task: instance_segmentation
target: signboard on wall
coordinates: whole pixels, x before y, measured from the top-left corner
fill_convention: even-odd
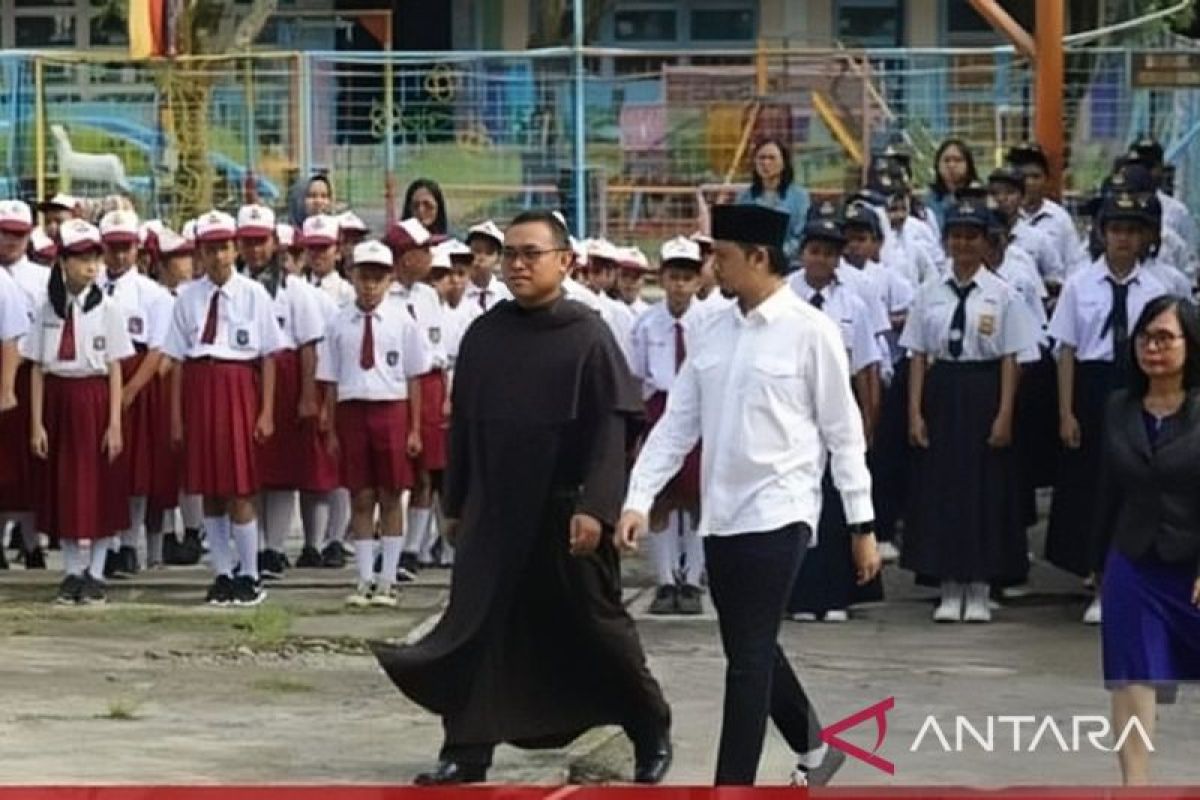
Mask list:
[[[1130,80],[1132,88],[1155,88],[1200,87],[1200,53],[1187,52],[1133,51],[1131,55],[1131,69]]]

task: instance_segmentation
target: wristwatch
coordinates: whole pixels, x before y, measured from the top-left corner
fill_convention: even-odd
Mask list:
[[[847,525],[849,532],[854,535],[864,535],[873,533],[875,525],[874,520]]]

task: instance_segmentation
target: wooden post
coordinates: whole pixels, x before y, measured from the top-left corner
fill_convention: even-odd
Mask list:
[[[1036,138],[1046,153],[1050,167],[1048,194],[1060,197],[1064,187],[1063,177],[1064,161],[1064,132],[1065,122],[1063,106],[1064,78],[1064,0],[1040,0],[1037,4],[1035,40],[1037,52],[1035,70],[1035,124]]]

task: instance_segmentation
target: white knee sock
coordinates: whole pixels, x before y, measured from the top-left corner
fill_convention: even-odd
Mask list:
[[[658,586],[674,585],[676,581],[676,572],[678,568],[680,559],[680,541],[678,529],[678,516],[680,512],[672,512],[664,530],[648,534],[651,555],[655,570],[656,580]]]
[[[185,529],[197,530],[201,528],[204,520],[203,513],[203,503],[201,495],[195,494],[181,493],[179,506],[183,523]]]
[[[403,549],[405,553],[418,554],[423,543],[431,522],[431,508],[425,508],[409,507],[407,514],[407,529],[405,533]]]
[[[131,496],[129,501],[130,527],[120,533],[120,546],[138,549],[141,531],[146,519],[147,509],[147,498],[143,496]]]
[[[704,568],[704,555],[703,542],[690,516],[680,511],[679,516],[680,523],[685,526],[681,539],[681,548],[683,552],[684,566],[684,580],[686,584],[696,587],[701,585]]]
[[[305,547],[319,548],[330,526],[331,509],[330,504],[330,493],[300,492],[300,505],[304,542]]]
[[[426,532],[419,546],[418,553],[418,560],[422,563],[430,563],[433,561],[432,550],[440,535],[440,528],[438,515],[431,511],[430,520],[426,528]]]
[[[381,536],[382,560],[381,571],[376,584],[382,589],[390,587],[395,581],[399,564],[401,552],[403,548],[403,537],[397,536]]]
[[[260,518],[264,524],[264,536],[266,549],[284,553],[287,539],[293,527],[297,492],[293,491],[266,491],[264,495],[264,516]]]
[[[230,545],[230,524],[229,517],[224,515],[217,517],[203,517],[203,525],[206,532],[209,549],[209,558],[214,574],[218,576],[232,576],[233,557]]]
[[[257,565],[257,558],[259,550],[259,534],[257,521],[253,520],[247,523],[239,524],[232,524],[231,528],[234,541],[241,564],[240,574],[257,579],[259,575]]]
[[[159,565],[163,563],[163,542],[164,534],[161,532],[147,532],[147,548],[146,561],[148,565]]]
[[[327,541],[341,542],[345,540],[351,517],[351,503],[348,489],[338,488],[329,494],[330,515],[326,537]]]
[[[369,584],[374,581],[375,540],[370,539],[357,539],[353,542],[355,553],[355,560],[359,584]]]
[[[72,539],[64,539],[61,541],[64,563],[64,570],[67,575],[82,576],[84,569],[84,557],[78,540]]]
[[[104,568],[108,551],[111,547],[111,543],[117,537],[107,537],[93,540],[91,553],[90,566],[88,571],[92,578],[102,582],[104,579]]]

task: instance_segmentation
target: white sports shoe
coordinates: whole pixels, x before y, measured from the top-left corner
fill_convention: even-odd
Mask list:
[[[398,606],[399,590],[394,586],[388,586],[388,587],[377,589],[372,595],[370,599],[370,605],[377,607],[381,607],[394,608]]]
[[[1091,625],[1099,625],[1102,621],[1102,610],[1100,598],[1097,595],[1091,602],[1085,611],[1082,620],[1084,624]]]
[[[990,622],[992,618],[988,597],[989,591],[988,583],[977,583],[967,586],[965,606],[962,618],[964,622],[974,622],[981,623]]]
[[[844,623],[848,621],[848,612],[844,609],[832,609],[827,611],[826,611],[823,617],[823,621],[827,623]]]
[[[359,583],[354,593],[348,596],[345,601],[348,606],[362,608],[369,606],[371,603],[373,588],[370,583]]]
[[[962,620],[964,596],[965,587],[961,584],[950,581],[942,582],[941,591],[941,600],[933,615],[933,621],[938,622],[957,622]]]

